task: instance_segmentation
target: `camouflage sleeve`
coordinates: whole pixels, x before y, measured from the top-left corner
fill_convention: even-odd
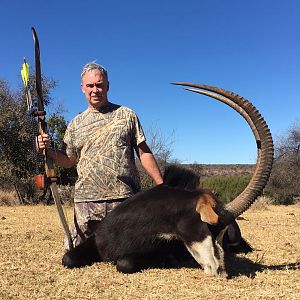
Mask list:
[[[65,151],[68,157],[77,157],[77,153],[76,149],[74,145],[74,140],[72,132],[72,128],[71,130],[70,125],[68,125],[68,126],[65,133],[64,138],[64,142],[66,146],[64,147],[66,147]]]
[[[132,134],[133,141],[133,145],[138,145],[146,140],[143,129],[139,120],[139,119],[135,113],[133,113],[132,117],[133,127],[132,125],[133,131],[133,136]]]

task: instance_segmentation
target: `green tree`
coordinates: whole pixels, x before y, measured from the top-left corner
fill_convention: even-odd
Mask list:
[[[24,98],[24,87],[19,87],[15,92],[10,88],[8,83],[4,80],[0,80],[0,169],[0,188],[8,190],[18,189],[21,193],[24,199],[28,202],[34,201],[36,191],[33,182],[34,175],[38,173],[38,169],[41,164],[39,159],[35,150],[35,137],[37,134],[37,125],[31,112],[28,111]],[[42,82],[45,106],[52,102],[51,91],[56,85],[55,80],[46,78],[42,75]],[[35,85],[35,78],[31,74],[29,84],[33,100],[36,95],[34,87]]]
[[[33,184],[27,179],[32,177],[33,173],[36,168],[36,160],[32,149],[33,145],[32,134],[32,124],[30,120],[31,118],[26,112],[26,108],[20,98],[20,92],[13,92],[6,81],[0,79],[0,113],[1,117],[0,122],[0,188],[11,191],[15,189],[19,190],[21,189],[28,198],[32,198],[34,194]]]
[[[56,111],[49,117],[47,121],[48,127],[48,133],[51,138],[52,143],[52,147],[56,148],[58,150],[62,150],[64,149],[64,145],[63,140],[64,134],[67,127],[67,122],[64,117],[60,112]]]
[[[48,120],[48,132],[50,136],[52,143],[52,147],[57,150],[65,151],[65,145],[63,139],[67,126],[67,122],[64,116],[61,114],[62,108],[58,108],[54,113],[52,113]],[[58,177],[58,183],[66,185],[68,184],[73,185],[77,179],[78,175],[77,174],[76,166],[66,169],[56,166],[56,173]]]
[[[34,169],[34,158],[32,150],[32,124],[30,120],[31,118],[26,112],[25,105],[21,102],[17,93],[12,92],[4,80],[0,80],[0,112],[1,116],[0,123],[0,175],[2,182],[8,182],[12,180],[20,179],[22,180],[28,177]]]

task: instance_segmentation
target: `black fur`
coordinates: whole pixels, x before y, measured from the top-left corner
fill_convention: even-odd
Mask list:
[[[133,273],[145,268],[174,266],[182,259],[192,259],[183,242],[188,245],[195,241],[201,241],[205,237],[211,235],[217,238],[219,227],[202,222],[195,208],[197,199],[205,192],[198,188],[199,176],[188,170],[172,166],[166,170],[164,177],[164,183],[153,188],[139,193],[117,206],[103,221],[89,221],[88,226],[91,235],[87,240],[64,255],[62,262],[64,266],[71,268],[89,265],[97,261],[109,261],[115,263],[118,271],[125,273]],[[230,244],[236,244],[241,240],[240,231],[235,222],[231,231],[238,229],[237,235],[229,235],[223,241],[227,244],[222,246],[226,249],[230,249]],[[161,238],[161,233],[172,233],[176,239],[169,241]]]
[[[199,175],[188,169],[183,168],[175,165],[170,165],[165,170],[163,179],[164,185],[181,189],[192,191],[199,189],[200,177]]]

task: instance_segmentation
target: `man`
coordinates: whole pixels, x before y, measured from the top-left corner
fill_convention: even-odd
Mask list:
[[[156,184],[160,184],[163,180],[157,163],[146,142],[144,134],[138,118],[132,110],[126,107],[110,103],[108,99],[109,82],[107,72],[102,66],[95,63],[88,63],[83,68],[81,75],[81,88],[88,102],[88,108],[82,113],[78,115],[70,122],[65,133],[64,141],[66,145],[66,152],[61,152],[48,148],[50,143],[48,134],[38,136],[37,142],[40,152],[47,147],[47,152],[57,165],[68,169],[77,162],[78,179],[75,185],[75,193],[74,197],[76,221],[79,227],[78,234],[85,233],[87,229],[87,222],[91,219],[101,220],[117,205],[140,190],[140,183],[137,169],[135,165],[134,149],[140,161],[142,166],[152,178]],[[73,229],[74,245],[78,245],[82,240],[78,235],[75,229]]]

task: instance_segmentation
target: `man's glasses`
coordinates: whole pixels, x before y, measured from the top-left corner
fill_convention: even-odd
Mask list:
[[[90,89],[94,88],[94,86],[99,89],[104,87],[104,84],[102,83],[96,83],[92,84],[86,84],[87,89],[88,88],[92,88]]]

